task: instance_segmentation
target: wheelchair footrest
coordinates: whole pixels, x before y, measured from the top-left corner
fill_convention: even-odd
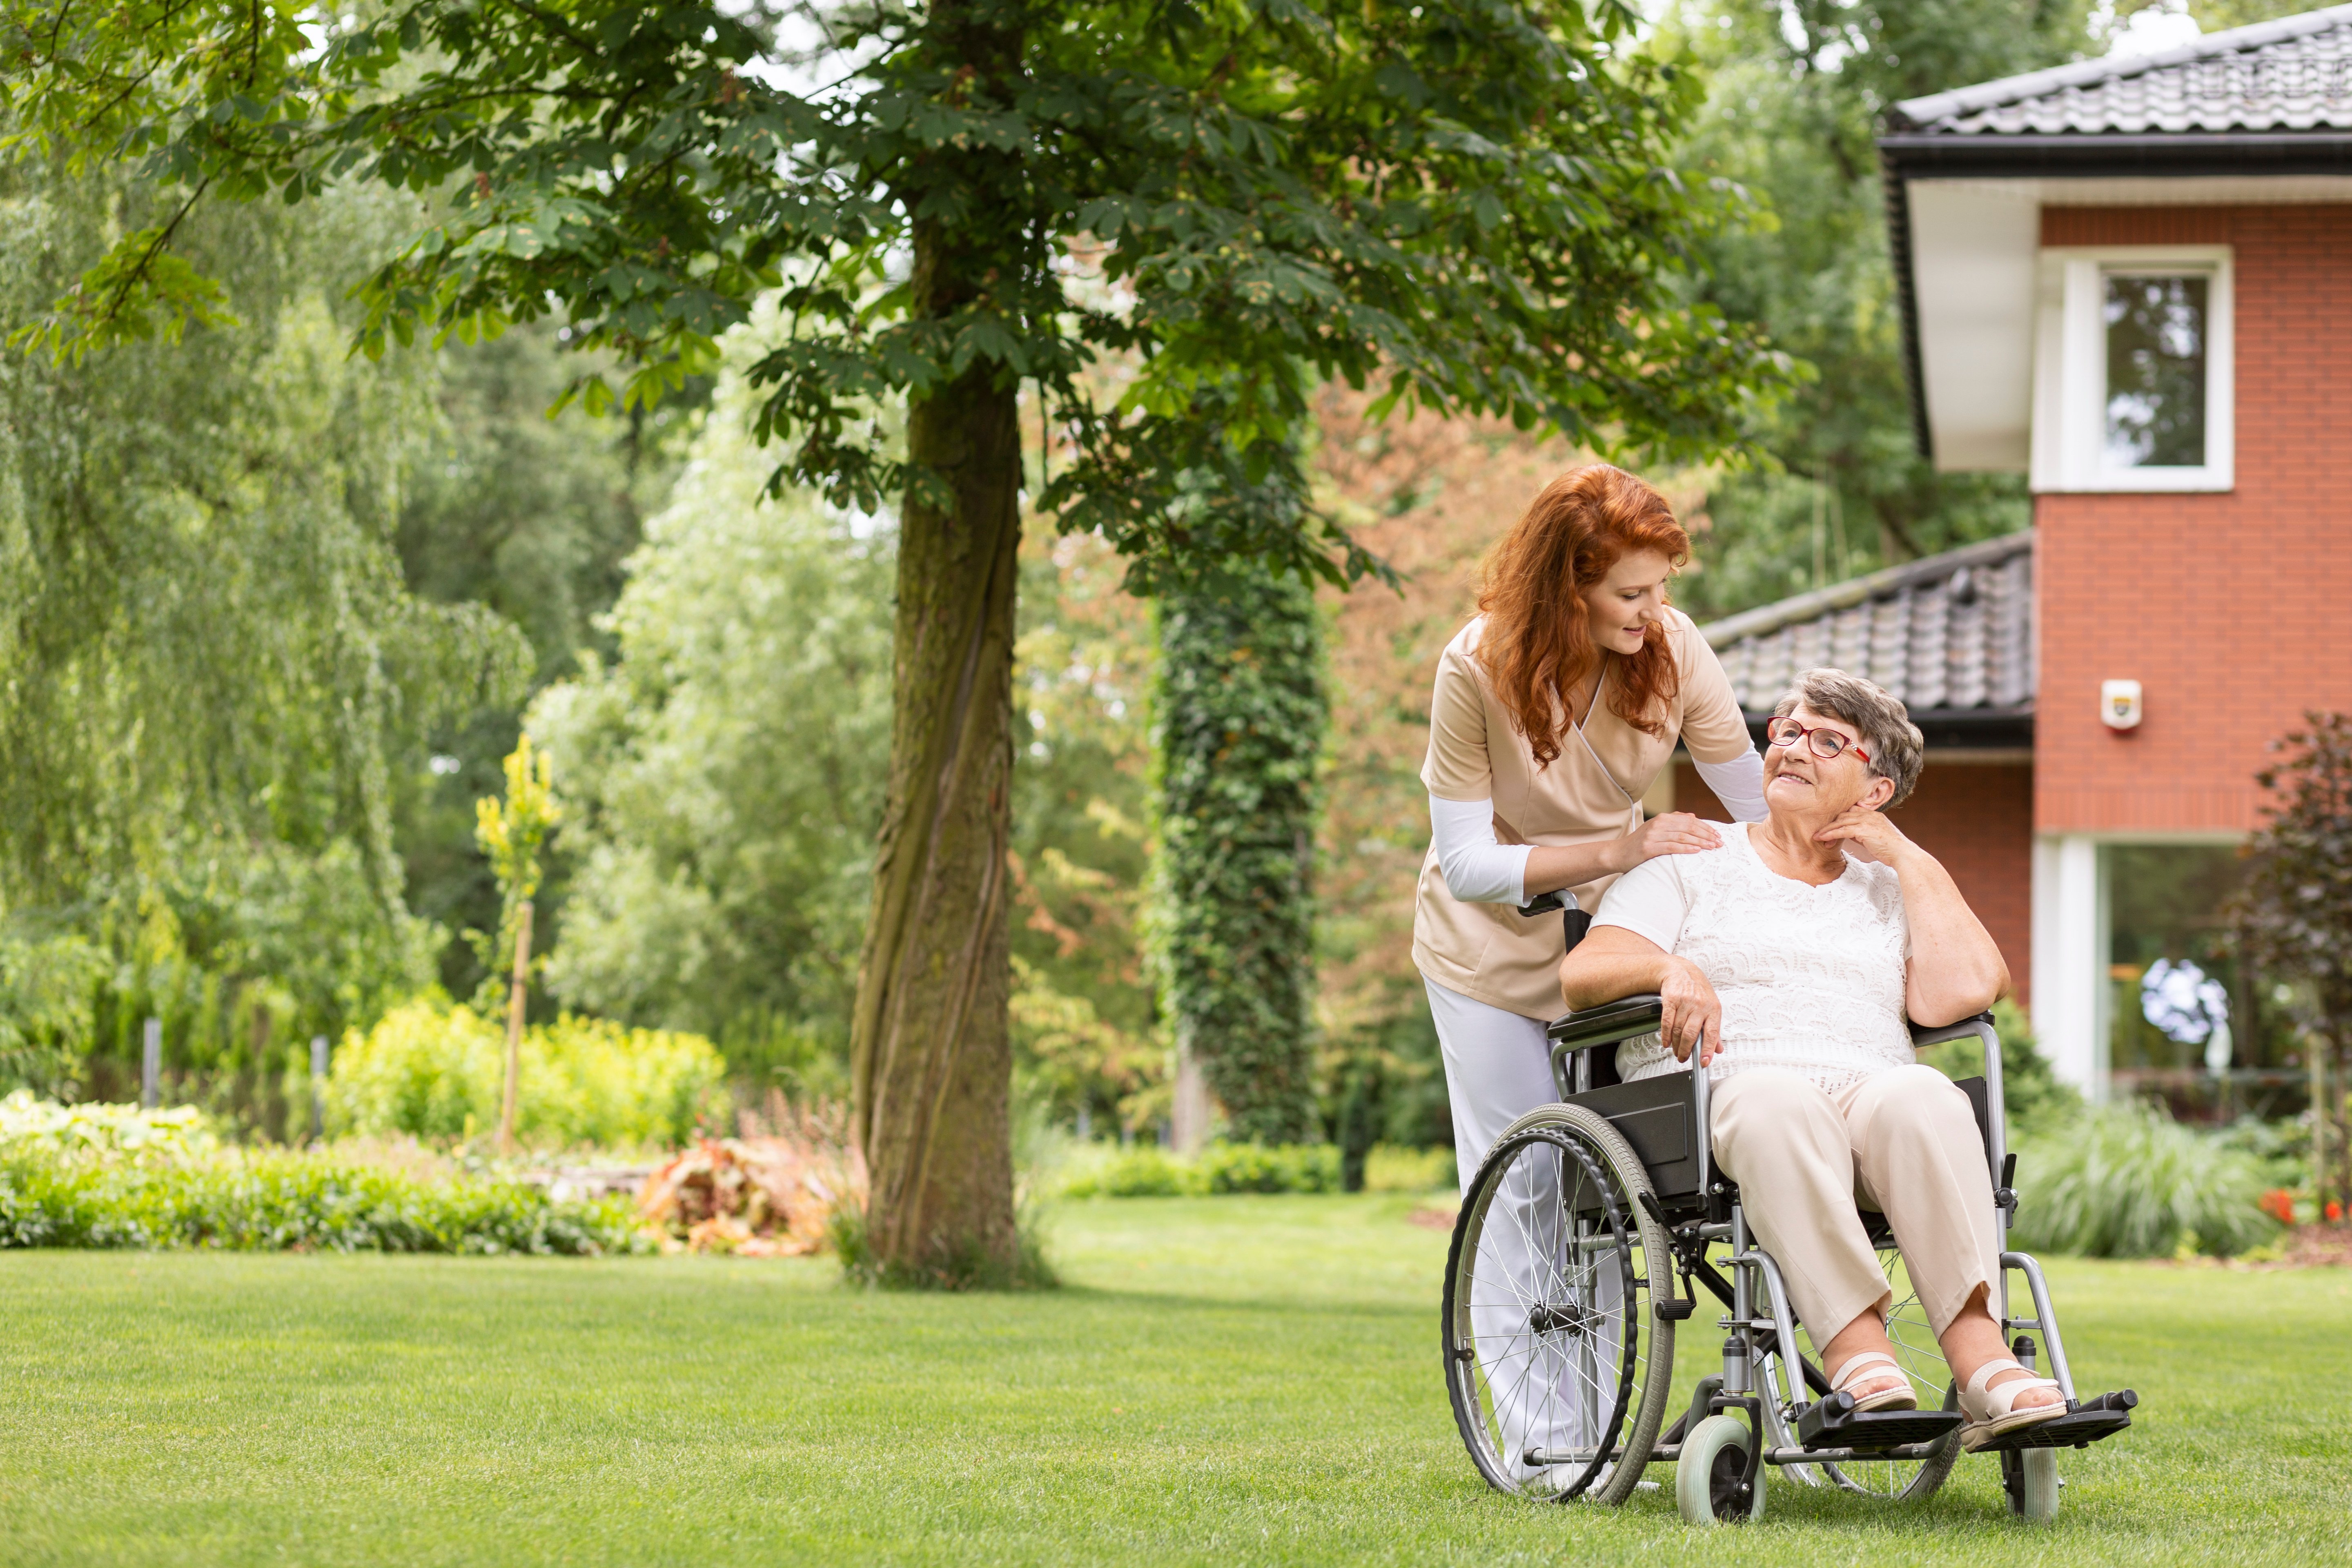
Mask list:
[[[1974,1451],[1987,1453],[2039,1448],[2082,1447],[2131,1426],[2130,1410],[2137,1405],[2137,1393],[2128,1389],[2083,1401],[2069,1415],[2004,1434]]]
[[[1855,1412],[1853,1395],[1841,1391],[1808,1405],[1797,1421],[1800,1441],[1807,1448],[1843,1448],[1868,1451],[1937,1441],[1956,1431],[1964,1419],[1957,1411],[1927,1410],[1885,1410]]]

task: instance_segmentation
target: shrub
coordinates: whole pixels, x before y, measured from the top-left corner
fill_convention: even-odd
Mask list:
[[[1370,1150],[1365,1160],[1363,1185],[1365,1191],[1417,1194],[1454,1187],[1459,1181],[1454,1152],[1448,1148],[1412,1149],[1379,1143]]]
[[[1248,1193],[1271,1194],[1290,1193],[1322,1194],[1342,1191],[1341,1152],[1334,1144],[1272,1145],[1213,1142],[1201,1150],[1195,1167],[1204,1190],[1211,1194]]]
[[[19,1089],[0,1100],[0,1145],[26,1144],[63,1152],[189,1154],[205,1152],[216,1146],[216,1137],[201,1110],[191,1106],[152,1110],[131,1104],[79,1103],[68,1105],[36,1099],[30,1090]]]
[[[719,1113],[724,1064],[712,1044],[699,1036],[626,1027],[610,1021],[565,1015],[553,1025],[530,1028],[521,1043],[517,1136],[533,1146],[674,1147],[691,1140],[698,1123]],[[327,1096],[331,1125],[335,1131],[362,1133],[403,1132],[430,1138],[469,1138],[496,1125],[502,1083],[503,1029],[467,1008],[421,999],[391,1011],[367,1035],[349,1035],[334,1062]]]
[[[2221,1137],[2186,1127],[2145,1104],[2115,1104],[2090,1110],[2020,1142],[2018,1181],[2021,1199],[2014,1236],[2019,1246],[2101,1257],[2142,1257],[2171,1254],[2182,1247],[2229,1257],[2275,1236],[2276,1226],[2259,1206],[2267,1183],[2261,1161]]]
[[[636,1248],[636,1220],[627,1199],[559,1204],[536,1186],[509,1181],[422,1180],[398,1171],[312,1152],[280,1151],[252,1152],[164,1141],[108,1146],[35,1132],[0,1139],[0,1248],[40,1247],[100,1248],[200,1247],[233,1249],[588,1255]]]
[[[1063,1183],[1062,1195],[1076,1197],[1189,1196],[1200,1191],[1192,1167],[1153,1144],[1112,1151],[1096,1161],[1085,1163]]]
[[[1337,1193],[1342,1189],[1340,1152],[1335,1145],[1266,1145],[1216,1142],[1209,1144],[1193,1159],[1180,1158],[1154,1146],[1106,1151],[1093,1160],[1073,1159],[1074,1172],[1062,1184],[1061,1195],[1119,1197],[1202,1195],[1243,1193]]]
[[[2003,1093],[2009,1124],[2015,1135],[2030,1135],[2034,1130],[2063,1124],[2081,1110],[2083,1102],[2077,1090],[2057,1078],[2050,1060],[2040,1052],[2027,1018],[2011,999],[2003,997],[1992,1009],[2001,1050]],[[1973,1037],[1936,1046],[1918,1054],[1921,1060],[1957,1080],[1983,1075],[1982,1047]]]

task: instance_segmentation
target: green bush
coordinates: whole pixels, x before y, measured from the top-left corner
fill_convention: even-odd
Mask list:
[[[430,1183],[391,1170],[299,1152],[201,1151],[165,1156],[64,1147],[45,1139],[26,1138],[0,1142],[0,1247],[152,1248],[197,1247],[228,1249],[589,1255],[635,1249],[638,1226],[633,1205],[620,1197],[587,1204],[553,1202],[538,1187],[514,1182],[459,1180]]]
[[[1213,1194],[1244,1193],[1337,1193],[1342,1190],[1340,1151],[1334,1144],[1270,1145],[1218,1142],[1207,1145],[1197,1157],[1196,1168],[1206,1192]]]
[[[724,1061],[702,1036],[625,1027],[610,1021],[569,1016],[526,1032],[520,1049],[517,1137],[534,1147],[673,1147],[691,1140],[698,1124],[722,1113]],[[329,1126],[336,1132],[410,1134],[428,1138],[472,1138],[497,1126],[503,1078],[504,1028],[465,1007],[420,999],[391,1011],[366,1036],[352,1032],[336,1055],[328,1090]]]
[[[1097,1159],[1073,1161],[1079,1167],[1062,1183],[1062,1195],[1076,1197],[1121,1197],[1192,1195],[1199,1191],[1192,1166],[1152,1144],[1115,1150]]]
[[[2182,1248],[2228,1257],[2270,1239],[2278,1228],[2257,1206],[2267,1175],[2260,1159],[2224,1136],[2183,1126],[2151,1107],[2134,1103],[2093,1108],[2019,1142],[2018,1185],[2021,1200],[2013,1236],[2019,1247],[2102,1257],[2144,1257],[2173,1254]]]
[[[1241,1193],[1336,1193],[1341,1190],[1340,1152],[1335,1145],[1262,1145],[1216,1142],[1207,1146],[1194,1158],[1185,1159],[1151,1145],[1072,1156],[1073,1173],[1064,1179],[1060,1194],[1070,1198],[1204,1195]]]
[[[2040,1052],[2025,1014],[2008,997],[1995,1003],[1994,1021],[2001,1049],[2003,1089],[2008,1122],[2014,1135],[2029,1135],[2035,1130],[2062,1124],[2080,1111],[2084,1103],[2076,1089],[2058,1079],[2049,1059]],[[1919,1059],[1957,1080],[1984,1075],[1983,1051],[1980,1043],[1972,1037],[1930,1047],[1919,1053]]]
[[[1367,1153],[1364,1169],[1364,1191],[1419,1194],[1457,1186],[1458,1175],[1454,1151],[1447,1148],[1413,1149],[1377,1143]]]

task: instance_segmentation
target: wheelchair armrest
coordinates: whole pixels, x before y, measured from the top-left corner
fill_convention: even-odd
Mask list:
[[[1990,1027],[1993,1023],[1992,1014],[1989,1011],[1943,1026],[1930,1028],[1914,1024],[1910,1026],[1912,1040],[1915,1048],[1923,1048],[1935,1045],[1962,1038],[1978,1037],[1979,1026]]]
[[[1555,1053],[1611,1045],[1657,1030],[1662,1016],[1662,999],[1655,994],[1642,994],[1567,1014],[1548,1026],[1547,1033]]]
[[[2015,1197],[2011,1189],[2015,1159],[2008,1152],[2001,1048],[1991,1013],[1988,1011],[1944,1026],[1934,1027],[1910,1026],[1914,1047],[1919,1048],[1963,1038],[1978,1038],[1983,1049],[1983,1100],[1979,1108],[1989,1169],[1997,1190],[1996,1200],[2001,1210],[2000,1225],[2004,1232],[2014,1221]]]

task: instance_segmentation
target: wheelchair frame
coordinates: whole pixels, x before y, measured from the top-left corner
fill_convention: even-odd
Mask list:
[[[1560,1103],[1598,1113],[1623,1136],[1656,1190],[1641,1200],[1667,1238],[1681,1293],[1667,1280],[1652,1280],[1652,1309],[1660,1319],[1686,1321],[1696,1309],[1696,1280],[1726,1308],[1722,1372],[1703,1379],[1690,1405],[1643,1456],[1617,1454],[1617,1463],[1682,1460],[1686,1438],[1710,1418],[1737,1410],[1748,1419],[1745,1452],[1735,1478],[1723,1472],[1720,1444],[1708,1451],[1714,1518],[1759,1516],[1761,1467],[1949,1461],[1963,1421],[1952,1389],[1939,1410],[1857,1412],[1852,1394],[1831,1392],[1822,1371],[1799,1354],[1794,1317],[1778,1264],[1750,1236],[1735,1184],[1715,1169],[1709,1135],[1710,1075],[1695,1069],[1620,1087],[1611,1054],[1617,1045],[1659,1028],[1661,998],[1645,994],[1566,1015],[1549,1025],[1550,1067]],[[2048,1518],[2057,1502],[2053,1449],[2085,1447],[2129,1426],[2137,1395],[2127,1389],[2084,1400],[2078,1395],[2045,1278],[2032,1256],[2003,1248],[1995,1289],[1996,1321],[2020,1363],[2037,1371],[2040,1334],[2068,1414],[1995,1438],[1974,1452],[1999,1452],[2011,1510],[2030,1518]],[[1912,1030],[1915,1047],[1975,1037],[1984,1048],[1984,1077],[1960,1082],[1978,1111],[2000,1230],[2011,1228],[2017,1204],[2003,1112],[2000,1041],[1989,1013],[1947,1026]],[[1776,1355],[1788,1381],[1787,1426],[1797,1446],[1769,1446],[1758,1362]],[[1547,895],[1519,912],[1561,909],[1570,949],[1591,921],[1568,895]],[[2023,1275],[2032,1304],[2030,1316],[2012,1313],[2009,1275]],[[1717,1242],[1729,1244],[1729,1281],[1717,1273],[1706,1253]],[[1526,1460],[1538,1466],[1570,1462],[1531,1448]],[[1468,1442],[1470,1415],[1456,1405]],[[1872,1239],[1885,1245],[1884,1219]],[[1698,1522],[1687,1495],[1683,1512]],[[1498,1145],[1488,1164],[1510,1152]]]

